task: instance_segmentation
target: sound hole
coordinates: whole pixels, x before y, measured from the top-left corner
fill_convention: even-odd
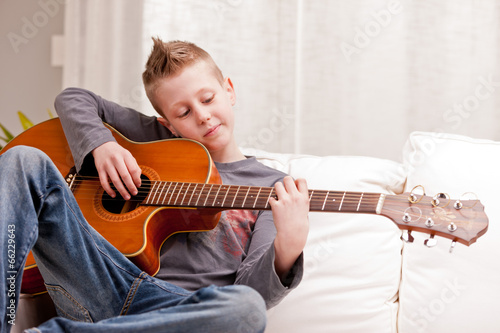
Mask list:
[[[104,192],[102,196],[102,202],[103,208],[107,211],[111,213],[118,214],[122,214],[130,212],[138,208],[147,196],[150,190],[151,186],[151,182],[149,178],[145,175],[141,175],[141,186],[138,190],[138,195],[132,196],[130,200],[124,200],[123,198],[112,184],[110,185],[117,195],[114,199],[105,192]]]

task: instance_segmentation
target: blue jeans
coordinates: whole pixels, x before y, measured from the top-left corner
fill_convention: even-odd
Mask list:
[[[260,295],[251,288],[244,286],[206,287],[195,292],[191,292],[145,274],[111,245],[86,222],[71,192],[57,169],[45,154],[33,148],[17,146],[0,156],[0,244],[1,248],[0,273],[0,333],[9,332],[11,324],[15,322],[15,307],[18,303],[22,272],[27,254],[32,250],[49,292],[55,304],[59,316],[27,332],[243,332],[263,332],[265,325],[265,304]]]

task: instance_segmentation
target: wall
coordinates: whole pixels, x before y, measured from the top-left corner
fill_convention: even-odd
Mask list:
[[[48,119],[48,107],[55,116],[53,104],[55,96],[60,92],[62,85],[62,67],[55,67],[51,65],[51,41],[52,35],[62,35],[64,19],[64,0],[0,0],[0,123],[14,134],[18,134],[23,130],[17,115],[18,109],[26,114],[31,121],[35,123]]]

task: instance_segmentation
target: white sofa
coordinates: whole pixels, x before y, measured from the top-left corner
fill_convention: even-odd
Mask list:
[[[344,190],[396,194],[409,191],[417,185],[423,185],[428,196],[446,191],[452,198],[458,198],[465,192],[474,192],[481,201],[489,218],[489,230],[469,247],[458,243],[450,254],[451,240],[437,237],[438,244],[430,249],[423,244],[428,234],[413,232],[414,243],[405,243],[400,238],[402,232],[390,219],[381,216],[360,214],[310,213],[310,237],[305,250],[305,274],[302,284],[280,304],[268,312],[268,333],[295,332],[321,333],[328,332],[392,332],[410,333],[475,332],[500,332],[500,247],[496,244],[500,237],[500,174],[500,143],[447,134],[415,132],[411,134],[403,152],[402,163],[369,157],[334,156],[325,157],[279,154],[245,148],[244,153],[255,155],[264,163],[297,177],[305,177],[311,189]],[[15,332],[40,320],[44,317],[36,308],[43,298],[25,296],[20,302]]]

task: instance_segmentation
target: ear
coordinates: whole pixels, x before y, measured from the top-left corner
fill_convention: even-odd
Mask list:
[[[173,127],[167,119],[162,117],[157,117],[157,121],[162,125],[168,129],[174,136],[178,137],[178,136]]]
[[[234,106],[236,102],[236,97],[233,84],[230,78],[228,77],[227,76],[224,80],[224,86],[223,86],[227,94],[232,106]]]

